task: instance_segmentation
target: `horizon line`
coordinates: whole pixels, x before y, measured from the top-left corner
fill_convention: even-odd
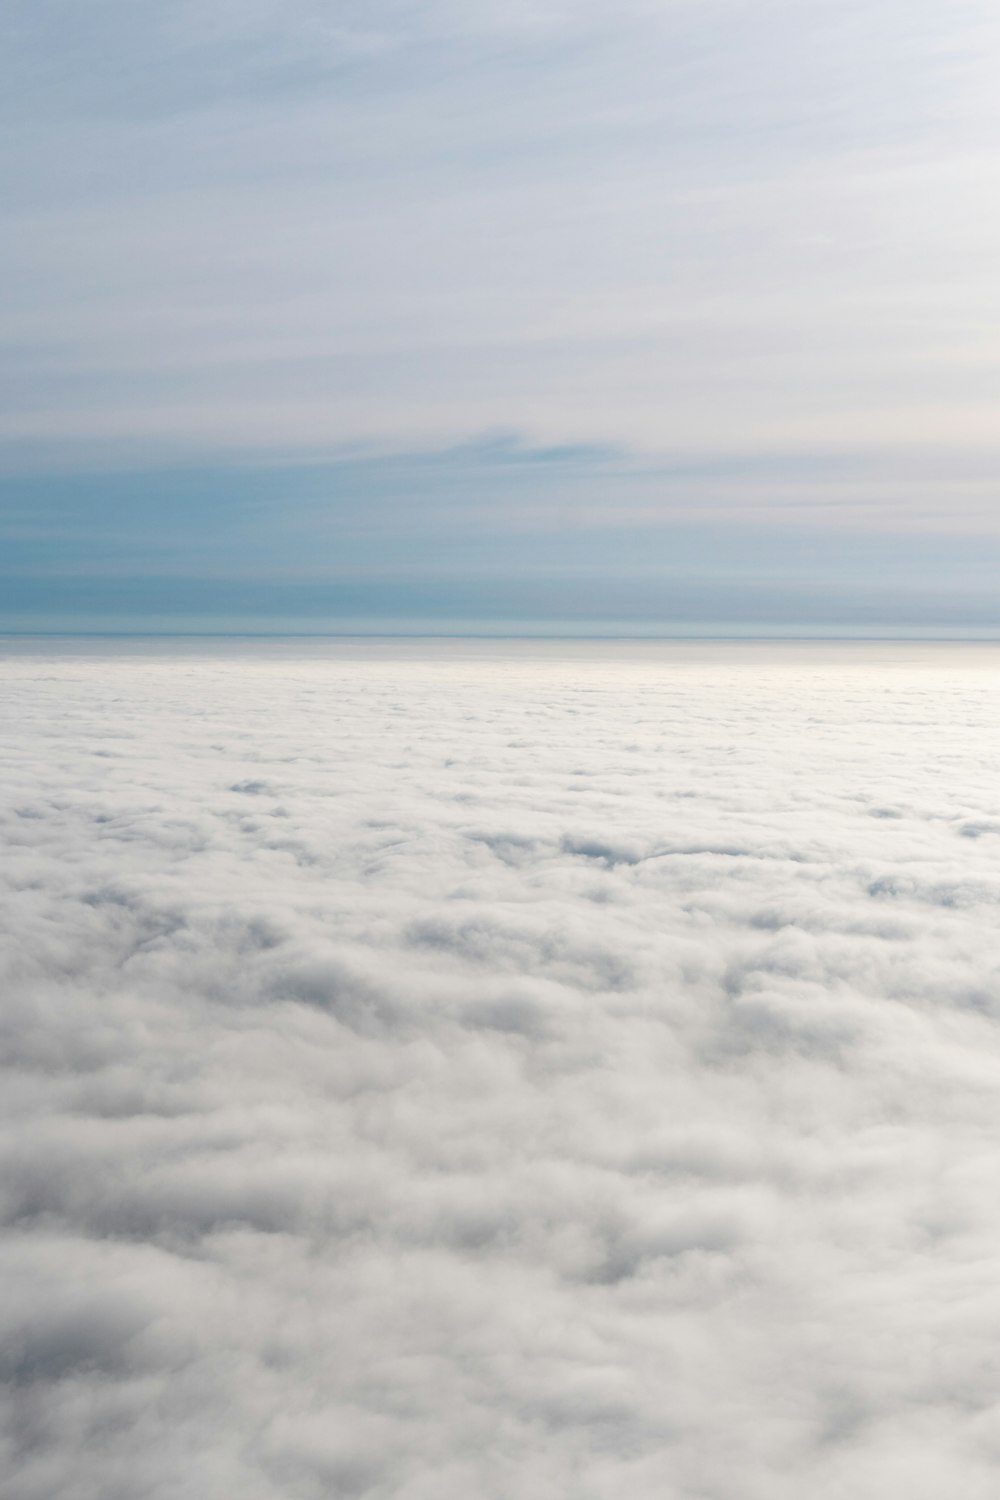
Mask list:
[[[1000,644],[1000,625],[988,633],[966,635],[913,633],[871,634],[833,632],[819,633],[730,633],[722,632],[606,633],[555,631],[551,632],[445,631],[250,631],[71,630],[29,631],[0,628],[0,641],[15,640],[385,640],[416,641],[420,640],[549,641],[651,643],[660,642],[693,643],[822,643],[827,642],[889,644],[893,643],[936,644]]]

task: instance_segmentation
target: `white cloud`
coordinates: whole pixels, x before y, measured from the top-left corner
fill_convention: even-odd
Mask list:
[[[992,1494],[998,1453],[996,1183],[998,808],[994,771],[996,654],[987,649],[411,646],[278,654],[8,657],[4,755],[3,1348],[7,1493],[21,1500],[362,1495],[416,1500],[711,1495],[726,1500]]]

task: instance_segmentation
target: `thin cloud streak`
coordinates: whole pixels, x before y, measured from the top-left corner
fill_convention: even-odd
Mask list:
[[[992,444],[990,323],[999,222],[992,208],[998,31],[993,8],[975,2],[941,13],[899,4],[560,6],[533,17],[492,6],[449,7],[253,6],[243,16],[216,0],[196,8],[109,4],[85,13],[47,4],[16,12],[11,101],[25,124],[10,177],[6,316],[17,370],[2,430],[8,439],[218,447],[451,441],[500,427],[542,442],[623,442],[656,452]]]
[[[334,461],[85,472],[68,464],[61,474],[25,464],[21,476],[0,481],[0,629],[339,629],[352,620],[363,630],[403,621],[433,632],[439,622],[546,622],[630,622],[670,630],[694,622],[730,629],[794,623],[815,628],[894,627],[908,629],[997,626],[994,576],[1000,563],[989,461],[970,454],[948,490],[953,507],[946,522],[935,503],[950,465],[938,454],[936,468],[900,454],[677,458],[671,463],[592,446],[540,449],[498,438],[441,451],[342,454]]]

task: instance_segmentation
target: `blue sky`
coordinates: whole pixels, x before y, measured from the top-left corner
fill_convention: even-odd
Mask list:
[[[98,0],[85,6],[36,0],[6,7],[1,26],[3,401],[0,433],[0,628],[308,628],[456,622],[698,624],[989,630],[997,625],[1000,179],[1000,15],[993,4],[833,0],[581,0],[577,3],[308,3],[304,0]]]

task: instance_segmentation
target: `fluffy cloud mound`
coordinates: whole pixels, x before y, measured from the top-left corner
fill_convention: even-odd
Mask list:
[[[361,1495],[376,1500],[865,1500],[993,1497],[1000,1454],[1000,1142],[998,693],[993,651],[467,647],[260,655],[20,656],[5,661],[3,920],[3,1495],[23,1500],[320,1500]]]

